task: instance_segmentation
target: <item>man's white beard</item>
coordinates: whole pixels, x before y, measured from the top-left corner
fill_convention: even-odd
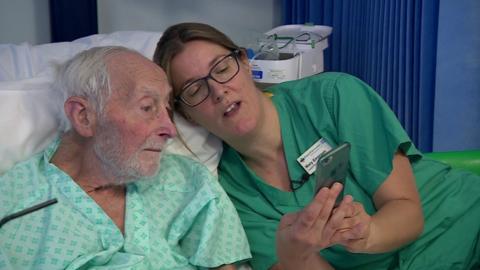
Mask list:
[[[121,185],[140,180],[142,178],[156,175],[158,173],[160,165],[161,153],[159,155],[156,168],[147,171],[142,165],[139,156],[141,153],[142,149],[153,147],[156,145],[148,141],[129,157],[124,156],[126,151],[124,142],[118,132],[117,128],[112,124],[103,120],[97,133],[93,147],[95,153],[100,160],[103,172],[107,175],[113,177],[112,185]]]

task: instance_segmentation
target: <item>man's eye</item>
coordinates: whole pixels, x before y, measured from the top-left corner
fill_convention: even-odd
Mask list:
[[[142,110],[146,112],[151,112],[153,110],[153,106],[144,106],[140,108],[142,109]]]

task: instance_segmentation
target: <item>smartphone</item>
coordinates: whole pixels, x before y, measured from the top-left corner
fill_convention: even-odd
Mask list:
[[[323,187],[330,187],[336,182],[338,182],[345,186],[345,179],[347,175],[349,161],[350,143],[343,143],[337,147],[332,149],[327,152],[322,154],[319,158],[317,164],[315,175],[316,175],[316,193]],[[336,205],[340,203],[343,198],[343,189],[337,198]]]

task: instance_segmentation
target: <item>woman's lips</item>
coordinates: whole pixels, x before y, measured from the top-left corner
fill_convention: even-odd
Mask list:
[[[225,118],[226,117],[229,117],[236,113],[239,110],[241,102],[235,102],[228,106],[224,113]]]

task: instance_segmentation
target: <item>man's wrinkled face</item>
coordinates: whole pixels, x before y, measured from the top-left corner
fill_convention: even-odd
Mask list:
[[[109,56],[108,67],[110,74],[112,93],[105,107],[105,111],[98,115],[94,141],[94,151],[102,163],[103,170],[115,177],[116,184],[121,184],[157,174],[159,169],[161,154],[167,140],[177,134],[171,119],[171,112],[169,102],[171,89],[164,72],[157,66],[145,58],[132,53],[117,53]]]

